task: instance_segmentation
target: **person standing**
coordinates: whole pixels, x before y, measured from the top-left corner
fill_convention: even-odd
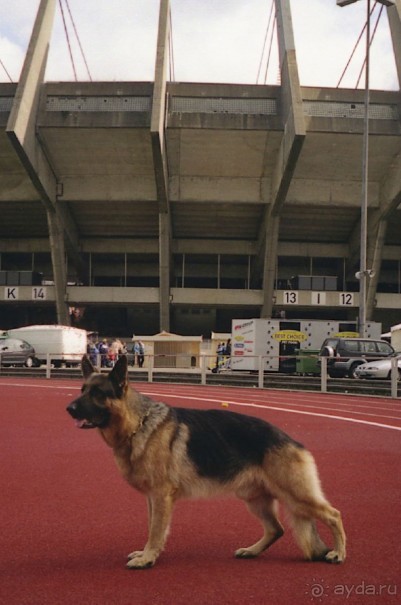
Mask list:
[[[107,339],[104,339],[99,343],[98,348],[99,352],[101,356],[101,367],[108,367],[109,363],[108,357],[109,349]]]
[[[140,368],[142,368],[144,363],[145,354],[145,350],[144,345],[142,341],[138,341],[138,364]]]
[[[139,354],[140,350],[139,345],[139,341],[136,341],[135,340],[133,349],[134,357],[133,365],[139,365]]]

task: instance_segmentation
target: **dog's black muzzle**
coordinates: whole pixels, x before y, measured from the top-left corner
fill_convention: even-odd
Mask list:
[[[77,428],[87,429],[98,428],[104,428],[107,426],[109,419],[109,412],[105,409],[93,407],[93,409],[86,409],[82,402],[82,398],[78,398],[72,402],[67,406],[66,410],[75,421]]]

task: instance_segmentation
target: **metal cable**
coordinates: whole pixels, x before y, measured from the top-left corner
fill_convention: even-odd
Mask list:
[[[13,83],[13,81],[11,77],[2,60],[0,58],[0,64],[3,69],[8,77],[11,83]]]
[[[70,9],[69,2],[68,0],[64,0],[69,13],[70,18],[74,31],[79,47],[88,75],[90,81],[92,81],[92,79],[91,75],[81,43],[73,17]]]
[[[259,66],[256,79],[256,84],[258,83],[261,71],[264,56],[266,47],[267,39],[270,28],[271,21],[273,12],[274,0],[271,0],[271,7],[267,26],[261,55]]]
[[[62,0],[59,0],[59,4],[61,12],[64,28],[68,46],[71,61],[75,79],[76,82],[77,80],[77,74],[76,72],[74,60],[70,43],[70,41],[67,27],[63,8],[62,4]]]
[[[264,80],[264,84],[268,83],[267,82],[267,76],[270,62],[272,47],[274,36],[276,25],[276,19],[274,19],[271,34],[269,50],[266,67]]]
[[[338,89],[340,85],[353,58],[357,48],[367,27],[367,23],[366,21],[360,33],[349,58],[339,80],[336,87]],[[374,11],[377,4],[376,0],[370,12],[369,19],[372,15]],[[364,61],[357,83],[356,88],[357,88],[366,60]],[[380,19],[381,10],[379,17]],[[381,8],[383,8],[383,4],[382,6]]]
[[[377,18],[369,43],[369,49],[372,44],[377,30],[377,29],[382,13],[384,6],[385,5],[381,5],[378,17]],[[362,74],[366,64],[366,56],[365,58],[361,68],[355,88],[358,88]],[[376,1],[374,7],[374,9],[377,3]]]

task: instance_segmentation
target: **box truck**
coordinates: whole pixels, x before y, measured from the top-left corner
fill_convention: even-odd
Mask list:
[[[59,367],[64,363],[67,365],[79,364],[83,354],[87,352],[87,331],[73,327],[61,325],[31,325],[8,330],[8,335],[17,338],[23,339],[32,345],[35,350],[36,356],[42,363],[46,363],[49,354],[51,362],[55,367]]]
[[[318,354],[324,339],[330,336],[359,337],[356,322],[352,322],[333,320],[299,320],[259,319],[236,319],[232,321],[232,337],[231,370],[248,370],[255,371],[259,369],[259,357],[263,356],[263,367],[264,371],[297,372],[297,356],[312,354]],[[381,334],[381,323],[373,322],[367,322],[367,338],[379,339]]]

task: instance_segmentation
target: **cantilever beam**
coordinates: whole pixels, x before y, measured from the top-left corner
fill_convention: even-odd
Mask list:
[[[274,284],[279,234],[279,223],[281,210],[286,198],[296,166],[306,135],[306,130],[302,104],[302,98],[297,65],[289,0],[275,0],[276,4],[277,25],[281,76],[281,102],[284,127],[284,132],[273,175],[270,203],[266,210],[261,232],[259,236],[259,254],[256,262],[257,266],[263,258],[263,304],[260,317],[271,317],[274,301]]]
[[[56,0],[41,0],[20,78],[6,128],[6,132],[31,181],[38,192],[47,213],[50,245],[54,277],[57,314],[59,323],[68,324],[69,320],[65,297],[66,287],[66,279],[64,245],[64,235],[67,235],[67,245],[78,268],[82,271],[84,264],[78,252],[79,246],[77,231],[73,220],[68,211],[57,203],[57,178],[36,133],[36,119],[40,98],[40,90],[43,83],[56,4]]]
[[[165,140],[166,88],[167,55],[170,32],[170,0],[160,0],[160,7],[156,59],[151,120],[151,137],[154,169],[159,212],[159,278],[160,330],[170,331],[170,272],[172,264],[171,259],[171,223],[169,197],[169,180]]]

